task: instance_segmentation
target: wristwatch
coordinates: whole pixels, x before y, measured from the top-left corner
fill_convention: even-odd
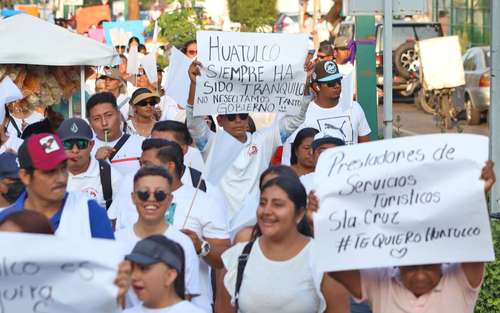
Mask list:
[[[202,257],[203,257],[207,256],[210,252],[211,248],[209,243],[207,241],[203,240],[202,239],[201,248],[201,249],[198,255]]]

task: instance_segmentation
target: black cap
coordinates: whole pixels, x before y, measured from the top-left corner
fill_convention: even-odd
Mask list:
[[[61,140],[64,141],[72,139],[77,139],[92,140],[93,136],[93,133],[90,127],[84,119],[78,118],[70,118],[65,120],[60,126],[58,130],[58,134]]]
[[[169,239],[162,235],[152,235],[138,242],[133,249],[131,253],[125,256],[125,259],[140,265],[150,265],[162,262],[175,269],[179,273],[183,272],[184,256],[182,248],[178,243]]]
[[[318,132],[320,133],[316,134],[312,143],[312,149],[315,150],[319,147],[324,144],[333,144],[336,146],[343,146],[345,145],[345,141],[337,137],[331,136],[333,135],[328,133],[322,132]]]
[[[312,75],[312,81],[319,83],[324,83],[343,78],[343,75],[339,71],[337,64],[333,61],[319,61],[315,66],[314,71]]]
[[[5,152],[0,154],[0,179],[9,178],[18,178],[19,168],[19,166],[17,160],[17,156],[14,154],[9,152]]]

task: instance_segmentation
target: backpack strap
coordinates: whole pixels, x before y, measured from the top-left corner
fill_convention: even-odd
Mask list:
[[[202,173],[195,169],[191,167],[188,167],[190,174],[192,182],[193,187],[195,187],[195,189],[198,185],[198,183],[200,183],[199,188],[201,190],[205,192],[206,192],[207,189],[205,181],[201,178],[202,174]],[[201,183],[200,181],[201,179]]]
[[[113,146],[114,151],[109,157],[110,162],[116,155],[118,151],[119,151],[129,138],[130,136],[130,134],[123,134],[121,138],[119,140],[115,145],[114,148]]]
[[[103,192],[103,197],[105,201],[106,209],[110,209],[109,208],[112,202],[112,193],[111,172],[111,167],[109,163],[104,160],[98,160],[99,164],[100,180]]]
[[[16,131],[17,133],[17,137],[21,138],[22,134],[22,132],[17,124],[14,119],[14,118],[11,117],[9,118],[10,122]]]
[[[253,245],[255,241],[249,241],[245,246],[242,252],[242,253],[238,258],[238,264],[236,281],[235,292],[235,312],[238,313],[239,307],[239,293],[241,286],[243,278],[243,274]]]

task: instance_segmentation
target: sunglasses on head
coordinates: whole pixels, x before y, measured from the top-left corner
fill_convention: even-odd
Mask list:
[[[229,122],[230,121],[235,121],[237,117],[241,120],[247,120],[249,115],[248,113],[240,113],[238,114],[227,114],[226,116]]]
[[[151,194],[153,194],[155,200],[159,202],[161,202],[165,200],[169,194],[164,191],[160,190],[158,190],[154,192],[144,191],[137,191],[135,192],[138,198],[142,201],[148,201],[150,197]]]
[[[340,86],[341,85],[341,81],[342,79],[340,78],[338,79],[337,79],[327,82],[322,82],[321,84],[327,85],[329,87],[334,87],[338,85]]]
[[[142,101],[136,104],[137,106],[141,107],[145,107],[149,105],[150,106],[155,106],[156,104],[156,102],[151,100],[149,101]]]
[[[72,150],[74,146],[75,144],[79,150],[83,150],[88,148],[89,144],[89,142],[88,140],[80,139],[70,139],[72,140],[67,140],[63,142],[64,151],[65,150]]]

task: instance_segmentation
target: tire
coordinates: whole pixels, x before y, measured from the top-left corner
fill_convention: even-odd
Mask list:
[[[435,114],[436,112],[435,108],[433,105],[431,97],[427,96],[424,91],[423,89],[420,89],[417,94],[416,98],[416,103],[417,107],[426,113],[431,114]]]
[[[394,53],[394,67],[396,74],[406,79],[412,78],[417,76],[417,70],[416,66],[419,61],[419,57],[415,49],[415,43],[411,42],[405,42],[396,49]]]
[[[481,116],[481,112],[474,107],[472,102],[470,98],[466,96],[465,103],[466,117],[466,121],[468,125],[479,125],[480,123]]]

